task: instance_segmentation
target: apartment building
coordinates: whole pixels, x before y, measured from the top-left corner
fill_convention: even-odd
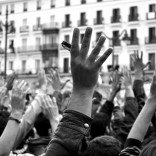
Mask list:
[[[127,65],[133,70],[133,64],[131,58],[135,49],[136,50],[143,51],[144,55],[144,62],[151,60],[151,64],[149,67],[149,71],[155,70],[156,46],[156,0],[0,0],[0,22],[1,20],[0,29],[0,70],[4,71],[4,59],[5,37],[5,28],[4,26],[6,18],[6,9],[8,5],[8,20],[10,25],[8,33],[7,67],[8,70],[14,70],[21,74],[35,74],[42,66],[46,68],[50,65],[54,67],[58,67],[62,73],[70,73],[70,53],[66,50],[62,48],[61,43],[63,41],[71,42],[72,34],[74,28],[79,26],[80,32],[80,46],[82,41],[86,27],[89,26],[93,28],[92,38],[90,48],[94,48],[98,39],[101,34],[105,35],[107,39],[100,53],[100,56],[109,46],[113,46],[114,50],[113,54],[105,63],[102,70],[107,72],[107,67],[113,63],[115,65]],[[125,34],[129,36],[129,40],[124,41]]]

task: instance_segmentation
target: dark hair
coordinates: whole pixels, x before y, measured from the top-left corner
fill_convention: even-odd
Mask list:
[[[10,114],[8,112],[4,111],[0,111],[0,136],[1,136],[7,124],[8,120]]]
[[[101,113],[96,113],[94,116],[91,126],[90,133],[92,138],[93,138],[104,135],[106,131],[106,127],[107,127],[110,121],[110,119],[108,119],[108,118],[104,113],[100,112]]]
[[[49,120],[47,119],[43,113],[40,113],[36,120],[34,124],[34,128],[35,127],[37,132],[39,136],[49,136],[49,130],[51,127]]]
[[[119,141],[113,137],[111,136],[100,136],[102,137],[98,137],[89,142],[88,147],[86,150],[82,155],[83,156],[118,156],[119,154],[121,149],[121,145]]]
[[[149,143],[144,147],[139,155],[140,156],[156,156],[156,140],[154,140]]]

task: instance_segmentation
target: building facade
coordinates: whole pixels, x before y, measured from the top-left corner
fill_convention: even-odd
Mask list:
[[[155,70],[156,46],[156,0],[0,0],[0,19],[1,23],[0,28],[0,70],[4,71],[4,60],[5,38],[5,28],[4,26],[6,18],[6,9],[8,5],[8,20],[9,24],[14,27],[13,31],[8,31],[8,39],[7,62],[7,70],[14,70],[21,74],[35,74],[42,67],[48,67],[49,65],[53,67],[58,67],[62,73],[70,73],[70,53],[66,50],[62,48],[61,43],[63,41],[71,42],[73,29],[78,26],[80,30],[80,45],[83,38],[86,27],[89,26],[93,28],[92,38],[90,48],[94,48],[100,35],[102,34],[108,38],[105,43],[100,53],[100,56],[109,46],[113,46],[114,50],[113,54],[105,63],[102,70],[107,71],[108,66],[113,64],[116,65],[126,65],[133,69],[133,64],[131,58],[135,49],[136,50],[143,51],[144,55],[143,60],[145,61],[151,60],[151,64],[149,67],[149,71]],[[122,40],[126,31],[131,40],[127,41]]]

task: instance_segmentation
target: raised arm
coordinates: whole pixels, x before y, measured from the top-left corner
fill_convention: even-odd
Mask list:
[[[26,91],[26,83],[25,81],[19,82],[16,81],[14,84],[12,92],[12,100],[11,98],[12,111],[7,124],[0,138],[0,155],[7,156],[8,156],[13,147],[16,137],[17,136],[20,125],[20,121],[22,118],[25,106],[25,100],[24,102]]]
[[[79,29],[75,28],[73,34],[71,49],[71,70],[73,81],[73,89],[70,101],[68,107],[67,111],[64,112],[63,118],[58,126],[53,139],[51,141],[46,153],[46,156],[54,155],[52,156],[67,155],[65,156],[73,155],[77,156],[81,152],[80,150],[84,141],[86,136],[87,136],[89,131],[89,127],[91,123],[91,119],[90,118],[91,114],[92,98],[95,86],[97,82],[100,67],[110,54],[111,54],[112,50],[111,48],[106,51],[98,60],[96,60],[99,53],[104,43],[105,39],[102,35],[94,48],[89,56],[87,56],[89,49],[92,31],[92,28],[87,28],[83,39],[81,48],[79,50]]]

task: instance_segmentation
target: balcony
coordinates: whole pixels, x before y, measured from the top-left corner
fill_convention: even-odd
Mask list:
[[[156,36],[152,38],[146,37],[145,40],[145,44],[156,44]]]
[[[10,13],[13,14],[14,12],[14,10],[11,10]]]
[[[104,18],[102,17],[100,18],[95,18],[94,21],[94,25],[99,25],[104,23],[103,20],[104,22]]]
[[[83,19],[85,20],[78,20],[78,26],[87,26],[87,19]]]
[[[41,46],[25,46],[21,47],[18,47],[17,50],[19,53],[32,52],[36,52],[41,51]]]
[[[27,8],[25,8],[24,7],[23,12],[27,12]]]
[[[129,18],[130,23],[131,22],[134,21],[138,21],[138,14],[132,15],[130,13]]]
[[[121,18],[121,16],[119,14],[118,16],[114,17],[116,16],[112,16],[111,19],[111,23],[119,23]]]
[[[20,29],[20,33],[30,32],[29,31],[29,26],[21,26]]]
[[[58,44],[57,43],[54,43],[50,44],[43,44],[42,46],[42,50],[54,50],[58,49]]]
[[[149,12],[147,13],[146,14],[146,19],[148,20],[152,20],[156,19],[156,12]]]
[[[42,31],[42,25],[34,25],[33,27],[33,31]]]
[[[55,8],[55,4],[51,4],[51,8]]]
[[[138,45],[139,43],[139,39],[137,38],[133,38],[132,40],[131,38],[128,44],[129,45]]]
[[[70,28],[72,23],[71,21],[67,21],[62,23],[62,28]]]
[[[53,33],[58,34],[59,32],[59,27],[57,22],[53,22],[51,23],[47,23],[42,25],[42,28],[43,34],[49,34]]]
[[[38,5],[37,10],[41,10],[41,6],[39,6]]]

